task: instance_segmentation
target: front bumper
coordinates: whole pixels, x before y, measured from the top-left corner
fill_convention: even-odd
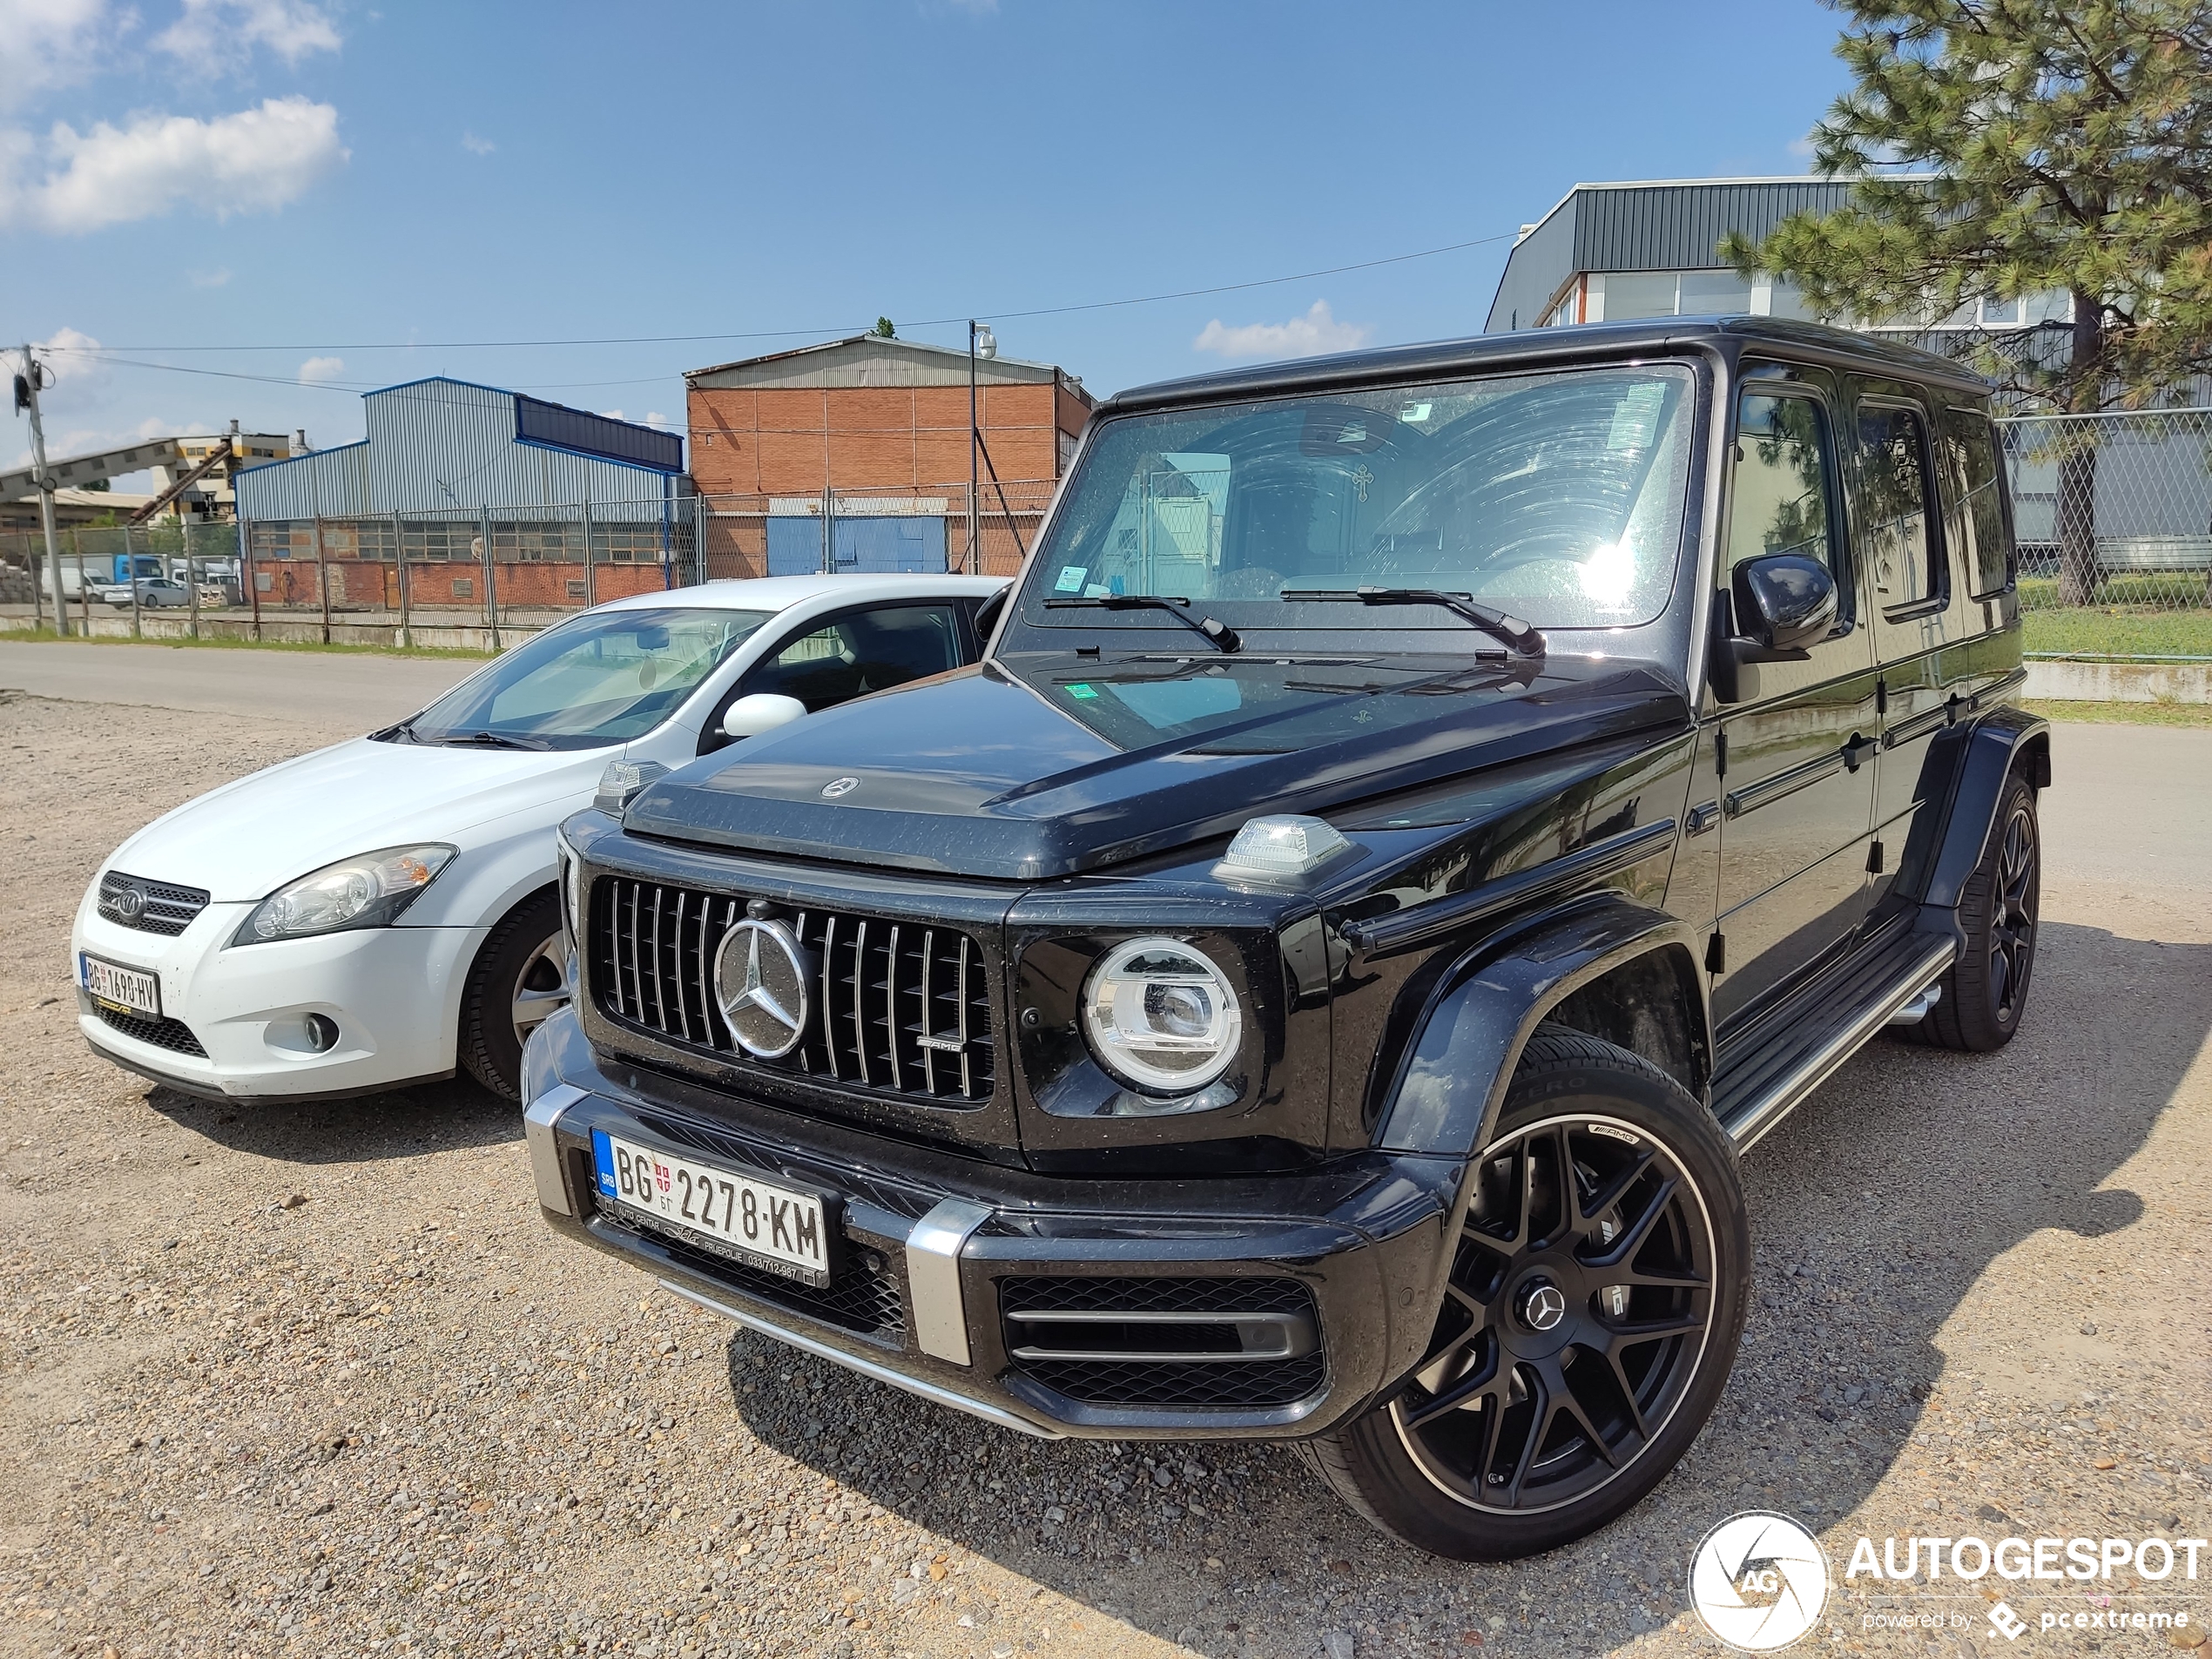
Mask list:
[[[253,907],[240,903],[212,902],[174,937],[125,927],[98,914],[96,881],[81,903],[71,937],[71,974],[81,985],[80,953],[153,974],[159,984],[162,1020],[114,1020],[79,988],[79,1029],[96,1053],[133,1071],[203,1098],[287,1099],[361,1094],[453,1074],[460,978],[472,959],[477,933],[463,928],[389,927],[230,948],[225,944]],[[314,1048],[307,1020],[320,1014],[335,1024],[338,1040],[325,1050]]]
[[[1318,1433],[1365,1409],[1416,1364],[1434,1326],[1464,1161],[1367,1152],[1295,1175],[1148,1180],[1050,1177],[867,1134],[664,1076],[598,1067],[571,1012],[543,1025],[525,1054],[526,1129],[542,1209],[556,1230],[653,1273],[666,1288],[812,1352],[1009,1427],[1050,1437],[1291,1438]],[[590,1147],[593,1130],[785,1184],[839,1194],[846,1263],[827,1290],[813,1290],[626,1219],[599,1201]],[[1041,1350],[1038,1332],[1085,1330],[1008,1319],[1039,1297],[1056,1305],[1107,1309],[1096,1319],[1126,1335],[1116,1309],[1182,1302],[1184,1325],[1254,1331],[1257,1358],[1176,1359]]]

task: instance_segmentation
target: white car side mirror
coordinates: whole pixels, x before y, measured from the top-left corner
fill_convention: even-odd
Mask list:
[[[726,710],[720,726],[723,735],[733,740],[761,734],[804,717],[807,711],[805,705],[795,698],[772,693],[756,693],[739,698]]]

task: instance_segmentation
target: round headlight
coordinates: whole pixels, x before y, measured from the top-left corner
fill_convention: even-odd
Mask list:
[[[1200,1088],[1219,1076],[1235,1057],[1241,1031],[1241,1015],[1235,993],[1221,971],[1202,953],[1173,939],[1148,938],[1124,942],[1103,959],[1089,975],[1084,995],[1084,1020],[1091,1048],[1103,1066],[1123,1081],[1156,1091],[1183,1093]]]

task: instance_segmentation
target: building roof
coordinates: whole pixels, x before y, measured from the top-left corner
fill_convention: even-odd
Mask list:
[[[703,389],[757,388],[888,388],[967,386],[970,361],[966,350],[901,339],[861,334],[685,372],[688,387]],[[1094,401],[1077,378],[1055,366],[1001,356],[975,361],[975,377],[979,384],[1044,384],[1060,381],[1089,407]]]
[[[1444,377],[1460,372],[1474,374],[1684,354],[1702,347],[1733,355],[1747,345],[1763,342],[1844,368],[1890,367],[1905,374],[1973,393],[1986,391],[1987,382],[1952,360],[1871,335],[1776,317],[1733,316],[1722,318],[1665,317],[1386,347],[1233,369],[1130,388],[1109,398],[1100,412],[1104,417],[1156,407],[1326,391]]]
[[[1734,231],[1761,241],[1784,217],[1800,211],[1832,212],[1847,203],[1854,179],[1792,176],[1620,181],[1576,184],[1535,223],[1524,228],[1510,253],[1484,329],[1489,333],[1538,326],[1571,279],[1584,273],[1726,269],[1716,251],[1722,237]]]

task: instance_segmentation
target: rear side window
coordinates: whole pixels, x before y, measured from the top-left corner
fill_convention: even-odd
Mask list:
[[[848,613],[788,644],[748,675],[744,690],[748,693],[772,692],[795,697],[814,712],[867,692],[881,691],[963,665],[961,637],[954,609],[949,604],[907,604]]]
[[[1885,610],[1940,597],[1941,547],[1924,418],[1919,410],[1898,405],[1870,403],[1860,407],[1858,416],[1866,551],[1878,603]]]
[[[1794,553],[1817,560],[1843,583],[1833,557],[1830,537],[1831,482],[1823,406],[1811,397],[1746,392],[1740,400],[1728,544],[1730,566],[1770,554]]]
[[[1944,412],[1941,442],[1944,469],[1953,503],[1951,516],[1960,546],[1971,597],[1981,600],[2007,590],[2013,578],[2012,546],[2000,496],[1999,467],[1994,428],[1986,416],[1977,411],[1954,408]]]

